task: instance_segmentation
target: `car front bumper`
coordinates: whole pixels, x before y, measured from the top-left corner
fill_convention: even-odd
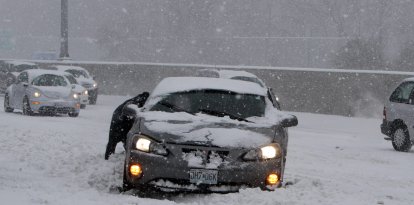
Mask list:
[[[30,106],[31,110],[35,113],[53,113],[60,114],[75,113],[79,113],[80,109],[80,104],[78,101],[58,100],[59,99],[53,100],[48,100],[42,99],[44,100],[37,99],[33,99],[31,100],[30,101]]]
[[[171,153],[167,156],[161,156],[142,152],[136,150],[132,150],[127,158],[128,162],[125,164],[126,178],[131,186],[138,187],[149,186],[164,191],[178,191],[201,192],[235,192],[244,187],[259,187],[265,190],[273,190],[280,185],[283,178],[282,174],[283,164],[281,158],[263,161],[251,161],[247,162],[238,160],[223,164],[215,168],[202,168],[189,166],[188,161],[183,160],[181,156]],[[202,184],[196,184],[190,183],[190,175],[189,173],[191,169],[199,169],[218,170],[217,180],[217,184],[212,185]],[[142,169],[142,174],[138,177],[132,176],[128,171],[130,166],[136,164],[140,165]],[[266,179],[269,174],[277,174],[280,180],[277,184],[271,185],[266,185]]]

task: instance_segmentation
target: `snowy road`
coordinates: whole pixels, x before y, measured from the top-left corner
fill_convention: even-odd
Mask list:
[[[103,160],[103,155],[106,144],[110,119],[113,110],[126,97],[101,96],[96,106],[89,106],[83,110],[78,118],[60,117],[31,117],[23,116],[19,113],[0,113],[0,204],[175,204],[302,204],[414,204],[414,152],[406,153],[395,152],[389,142],[384,141],[379,129],[380,119],[349,118],[334,116],[298,113],[299,126],[290,130],[290,138],[285,180],[295,182],[290,186],[271,192],[263,192],[258,189],[249,189],[231,194],[187,195],[160,200],[141,198],[125,194],[110,193],[110,187],[120,185],[122,180],[121,174],[123,157],[121,146],[117,148],[117,154],[108,161]],[[0,96],[0,104],[3,108],[3,98]]]

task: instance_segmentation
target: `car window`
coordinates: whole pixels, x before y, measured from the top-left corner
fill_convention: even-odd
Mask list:
[[[251,94],[240,94],[227,91],[209,90],[198,90],[200,91],[195,91],[175,93],[169,95],[165,97],[150,109],[152,111],[177,112],[184,111],[192,113],[197,113],[201,110],[207,110],[228,113],[238,117],[246,118],[254,116],[263,116],[265,112],[265,97]],[[177,109],[173,109],[170,107],[176,107]],[[164,105],[171,105],[169,107]]]
[[[75,79],[73,75],[65,75],[66,78],[67,76],[67,78],[71,84],[78,84],[77,80]]]
[[[392,102],[401,103],[408,103],[409,99],[414,87],[414,82],[405,82],[403,83],[395,89],[390,98],[391,103]]]
[[[22,72],[24,73],[19,74],[18,78],[17,78],[19,83],[24,82],[24,83],[28,83],[28,76],[27,72]]]
[[[67,72],[71,74],[76,78],[80,78],[81,77],[85,78],[89,78],[89,76],[85,71],[81,70],[70,69],[65,71],[66,72]]]
[[[35,78],[32,83],[33,85],[40,86],[67,86],[68,84],[64,77],[62,76],[55,75],[51,74],[45,74]]]

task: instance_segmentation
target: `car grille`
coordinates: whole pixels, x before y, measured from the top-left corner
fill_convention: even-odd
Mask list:
[[[73,108],[69,107],[59,107],[59,108],[51,106],[44,106],[40,108],[39,111],[45,113],[66,113],[73,112],[74,110]]]
[[[204,163],[210,163],[211,159],[217,159],[218,157],[222,159],[222,161],[224,161],[228,158],[229,152],[229,151],[214,150],[204,149],[186,148],[182,148],[183,155],[184,154],[191,154],[194,156],[201,157],[204,161]]]

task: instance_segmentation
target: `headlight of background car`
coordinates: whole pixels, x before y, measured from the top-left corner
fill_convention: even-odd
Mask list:
[[[32,96],[37,98],[41,96],[41,93],[38,91],[36,91],[32,94],[34,95]]]
[[[88,95],[88,91],[86,89],[83,93],[83,95]]]
[[[97,87],[97,83],[94,83],[93,86],[95,89]]]
[[[74,92],[73,97],[74,99],[78,99],[79,97],[79,95],[75,93]]]
[[[167,155],[168,153],[164,146],[161,144],[152,140],[151,140],[145,136],[141,135],[137,135],[136,138],[135,148],[138,150],[149,153],[151,153],[159,155]]]
[[[243,157],[244,160],[250,160],[248,161],[255,160],[261,160],[272,159],[281,157],[282,150],[281,149],[280,145],[276,143],[274,143],[269,145],[261,147],[261,148],[248,151]]]

